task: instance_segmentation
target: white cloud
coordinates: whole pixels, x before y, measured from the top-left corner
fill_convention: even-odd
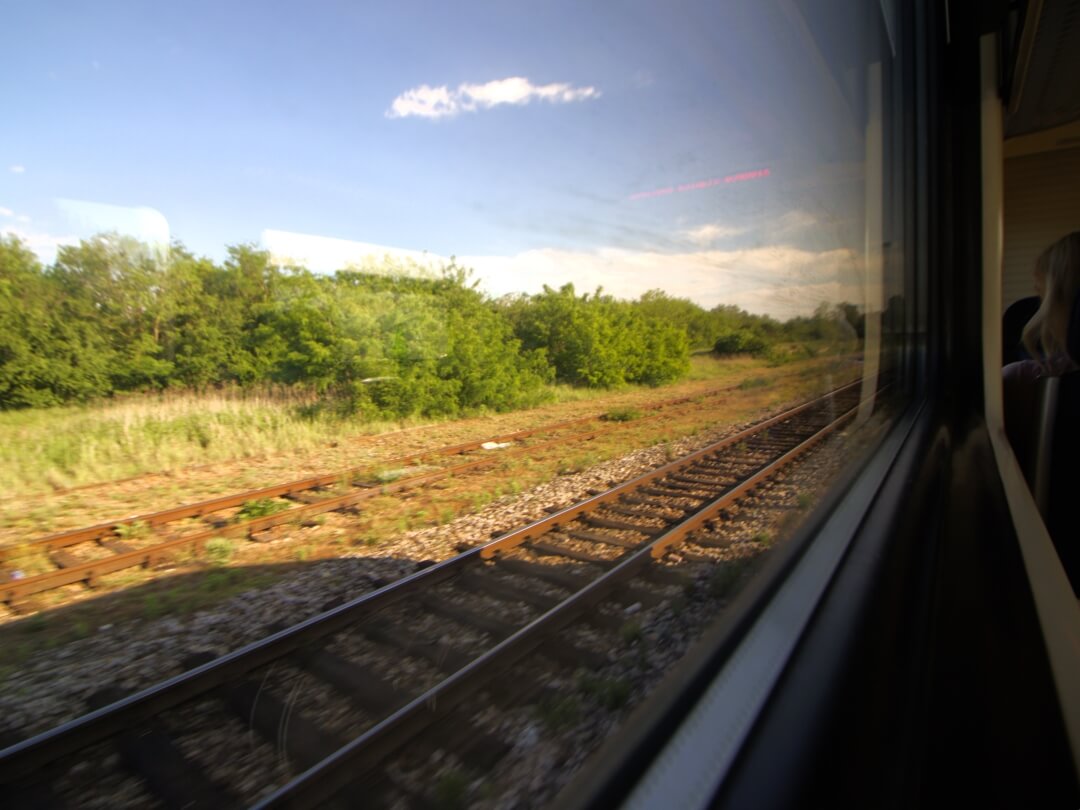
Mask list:
[[[734,304],[754,313],[766,313],[781,319],[811,314],[821,302],[864,302],[860,256],[852,250],[839,248],[817,252],[783,244],[732,250],[708,249],[675,253],[606,247],[590,250],[537,249],[510,255],[467,255],[458,257],[457,264],[474,270],[483,290],[497,297],[509,293],[539,293],[545,284],[556,288],[571,282],[579,293],[591,292],[598,287],[619,298],[635,298],[655,287],[675,296],[688,298],[708,308],[721,304]],[[319,273],[352,267],[374,273],[385,269],[388,263],[396,270],[434,271],[449,262],[441,255],[385,245],[283,231],[264,230],[261,241],[276,263],[306,267]]]
[[[73,235],[66,235],[58,236],[43,232],[8,226],[1,226],[0,231],[0,236],[15,236],[30,250],[36,254],[42,262],[49,264],[55,260],[58,247],[65,245],[73,245],[78,244],[79,238]]]
[[[121,206],[90,201],[57,198],[55,202],[67,225],[82,236],[87,238],[95,234],[112,231],[134,238],[151,247],[162,256],[167,256],[170,247],[170,229],[168,221],[164,215],[155,209],[143,206]]]
[[[772,224],[772,230],[778,233],[789,234],[804,229],[821,225],[817,217],[803,210],[794,209],[777,218]]]
[[[697,244],[704,246],[710,245],[719,240],[733,237],[744,233],[745,229],[714,223],[702,225],[698,227],[681,231],[682,236]]]
[[[14,164],[9,167],[9,172],[16,174],[23,174],[26,170],[24,165],[18,164]]]
[[[0,207],[0,216],[8,217],[12,217],[14,214],[13,210],[5,207]]]
[[[598,98],[601,92],[593,87],[574,87],[566,83],[553,83],[545,85],[534,85],[525,77],[511,77],[482,84],[463,83],[453,90],[444,85],[435,87],[424,84],[406,91],[395,99],[385,115],[390,118],[401,118],[413,116],[435,119],[455,115],[461,112],[472,112],[504,104],[523,105],[535,100],[545,101],[551,103],[566,103]]]
[[[19,215],[15,217],[16,221],[20,223],[27,224],[31,222],[31,218],[27,215]]]
[[[270,252],[272,261],[276,264],[291,266],[301,266],[316,272],[330,272],[351,267],[371,269],[388,258],[401,264],[414,264],[428,270],[435,270],[448,263],[448,259],[427,252],[309,234],[267,229],[262,232],[262,245]]]
[[[395,99],[386,115],[391,118],[399,118],[413,116],[436,118],[457,113],[459,106],[446,86],[434,88],[425,84],[407,91]]]
[[[679,253],[602,248],[594,251],[534,250],[510,256],[459,256],[460,265],[474,268],[484,288],[495,295],[517,292],[538,293],[544,284],[555,287],[571,282],[579,292],[590,292],[598,286],[619,298],[635,298],[650,289],[659,288],[675,296],[688,298],[708,308],[720,304],[735,304],[753,312],[766,313],[782,319],[811,313],[823,301],[862,300],[856,253],[846,249],[810,251],[782,244],[738,250],[707,250]]]

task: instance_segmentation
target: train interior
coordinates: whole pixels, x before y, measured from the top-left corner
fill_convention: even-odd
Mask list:
[[[848,553],[771,699],[732,763],[714,767],[724,774],[706,807],[867,806],[1073,807],[1080,795],[1080,619],[1075,563],[1076,539],[1077,373],[1043,381],[1022,425],[1003,403],[1001,370],[1033,310],[1033,262],[1045,248],[1080,224],[1080,2],[1050,2],[931,5],[904,18],[926,53],[931,79],[915,131],[929,144],[915,184],[927,184],[911,216],[926,235],[916,251],[928,273],[909,300],[929,300],[927,352],[907,351],[917,377],[928,380],[880,491],[866,511]],[[621,794],[611,786],[656,754],[648,735],[662,736],[661,751],[702,741],[716,730],[693,735],[686,726],[706,723],[707,709],[697,704],[674,736],[639,717],[637,744],[611,745],[619,753],[583,783],[586,805]],[[670,761],[666,771],[654,761],[629,806],[658,806],[657,799],[705,777]],[[693,689],[687,675],[679,699]],[[837,529],[818,525],[818,536]]]
[[[1001,36],[1014,42],[1011,58],[1005,56],[1002,67],[1001,200],[1001,294],[1003,363],[1016,360],[1019,331],[1038,305],[1033,276],[1036,259],[1045,248],[1078,228],[1080,209],[1080,88],[1065,77],[1078,75],[1077,50],[1080,45],[1079,7],[1074,3],[1028,4],[1022,22],[1017,10],[1010,19],[1009,33]],[[1075,521],[1068,501],[1079,480],[1070,459],[1075,458],[1080,442],[1072,415],[1080,405],[1075,372],[1044,378],[1031,400],[1005,402],[1007,435],[1075,591],[1080,593],[1080,568],[1069,535],[1075,533]],[[1079,300],[1071,304],[1073,323],[1080,315]],[[1076,326],[1070,328],[1070,341],[1078,339]]]

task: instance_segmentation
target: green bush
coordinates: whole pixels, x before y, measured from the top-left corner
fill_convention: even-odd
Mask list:
[[[235,550],[235,544],[230,540],[226,538],[213,538],[206,543],[205,551],[208,561],[215,565],[225,565],[230,561]]]
[[[721,332],[714,343],[713,350],[717,355],[726,356],[737,354],[744,354],[761,355],[767,351],[769,344],[761,334],[745,328],[725,330]]]
[[[262,498],[244,503],[234,516],[235,522],[241,522],[271,515],[289,509],[290,505],[283,501],[270,498]]]
[[[641,418],[642,412],[638,409],[630,407],[612,409],[601,416],[604,421],[624,422],[632,421]]]
[[[342,270],[331,276],[274,266],[268,253],[249,245],[232,246],[224,263],[197,257],[175,242],[165,254],[116,234],[104,234],[59,249],[55,261],[46,267],[15,237],[0,237],[0,410],[85,402],[130,391],[278,384],[318,395],[322,401],[304,405],[300,416],[314,417],[323,411],[367,419],[441,416],[533,406],[550,396],[547,384],[553,381],[590,388],[667,384],[688,373],[690,348],[711,344],[718,355],[764,354],[777,342],[825,341],[843,349],[861,338],[865,320],[853,304],[822,304],[813,314],[783,323],[724,304],[710,310],[653,289],[635,301],[619,300],[602,292],[578,295],[572,285],[495,301],[477,289],[466,271],[452,263],[440,273],[388,259],[360,270]],[[193,423],[189,439],[206,449],[215,437]]]

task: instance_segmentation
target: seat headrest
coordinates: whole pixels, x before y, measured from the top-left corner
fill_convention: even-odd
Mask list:
[[[1027,354],[1021,345],[1023,328],[1039,308],[1040,299],[1037,295],[1017,300],[1007,307],[1002,317],[1002,362],[1006,364],[1018,360],[1027,358]]]

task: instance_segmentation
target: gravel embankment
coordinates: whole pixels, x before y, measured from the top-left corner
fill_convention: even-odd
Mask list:
[[[263,590],[243,592],[209,609],[186,617],[137,620],[99,628],[91,637],[35,654],[0,684],[0,710],[5,730],[20,736],[39,732],[84,713],[88,696],[107,684],[135,691],[180,672],[182,659],[196,652],[224,653],[264,636],[269,625],[295,623],[319,612],[330,600],[354,598],[417,569],[418,563],[450,557],[463,544],[472,545],[546,515],[551,507],[568,505],[589,496],[589,490],[608,488],[742,428],[734,426],[635,452],[575,474],[563,476],[516,497],[503,497],[479,512],[440,527],[409,532],[340,559],[319,561]],[[582,698],[579,720],[545,725],[530,708],[487,714],[485,728],[514,744],[514,752],[490,774],[476,778],[469,788],[472,802],[487,807],[538,806],[551,799],[583,760],[674,663],[724,605],[726,596],[709,587],[710,563],[698,561],[695,575],[702,584],[673,608],[670,600],[648,609],[639,605],[617,606],[634,625],[633,633],[616,640],[575,630],[574,643],[586,643],[605,654],[612,663],[597,678],[626,684],[626,703],[617,709],[603,706],[604,696]],[[832,442],[789,475],[787,480],[760,493],[752,505],[734,511],[736,519],[715,530],[728,543],[695,551],[720,561],[759,554],[769,546],[767,535],[798,506],[793,503],[819,488],[843,461],[843,455]],[[453,769],[453,757],[446,756],[443,771]],[[555,682],[553,686],[572,689],[575,684]]]

